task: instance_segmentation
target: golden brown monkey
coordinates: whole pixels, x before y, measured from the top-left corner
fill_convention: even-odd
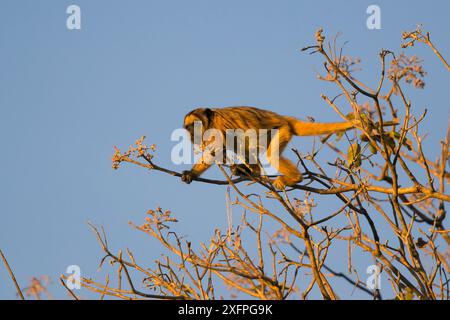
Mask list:
[[[264,129],[268,130],[276,129],[275,134],[268,142],[267,153],[267,157],[270,164],[273,166],[275,157],[277,161],[277,171],[282,174],[272,182],[277,189],[282,189],[286,186],[291,186],[303,180],[302,175],[297,168],[292,162],[281,155],[287,145],[293,136],[316,136],[344,131],[353,128],[353,124],[349,122],[325,123],[314,123],[301,121],[293,117],[283,116],[271,111],[259,109],[254,107],[226,107],[224,108],[199,108],[190,112],[185,116],[183,127],[189,132],[191,140],[194,144],[194,128],[195,122],[201,122],[202,126],[202,132],[209,129],[215,129],[220,131],[225,136],[228,129],[232,130],[241,129],[245,131],[249,129],[259,130]],[[198,177],[213,164],[201,158],[189,171],[184,171],[181,180],[189,184],[193,178]],[[259,164],[249,164],[243,167],[250,168],[253,174],[259,174]],[[241,166],[238,171],[243,172],[247,171]]]

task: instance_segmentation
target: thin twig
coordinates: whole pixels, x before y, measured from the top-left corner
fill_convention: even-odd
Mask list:
[[[5,265],[15,286],[18,293],[18,294],[22,300],[25,300],[24,296],[22,292],[18,283],[17,282],[13,272],[8,263],[1,249],[0,250],[0,254]]]

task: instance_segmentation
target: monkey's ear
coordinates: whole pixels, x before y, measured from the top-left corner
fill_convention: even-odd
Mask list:
[[[213,111],[209,108],[205,108],[204,112],[208,119],[212,119],[211,118],[213,115]]]
[[[213,110],[212,110],[209,108],[205,108],[204,110],[204,114],[207,120],[207,123],[204,123],[205,126],[209,128],[210,124],[211,124],[212,118],[214,114]]]

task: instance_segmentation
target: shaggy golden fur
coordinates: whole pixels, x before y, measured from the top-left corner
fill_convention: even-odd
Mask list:
[[[202,128],[203,132],[211,128],[219,130],[225,136],[226,129],[241,129],[245,131],[249,129],[265,129],[269,130],[273,129],[277,129],[276,133],[269,142],[267,149],[267,155],[269,163],[274,166],[275,158],[278,164],[275,167],[282,175],[276,178],[273,182],[275,187],[279,189],[298,183],[303,179],[302,175],[297,168],[292,162],[281,155],[288,143],[294,135],[301,136],[315,136],[348,130],[354,126],[350,123],[346,122],[328,123],[314,123],[301,121],[293,117],[283,116],[271,111],[259,109],[254,107],[226,107],[213,109],[205,108],[199,108],[192,111],[185,116],[184,121],[184,127],[190,134],[191,139],[194,143],[194,123],[198,121],[202,122]],[[194,165],[190,171],[183,171],[182,180],[189,184],[194,177],[198,177],[210,167],[212,163],[206,161],[202,158]],[[250,164],[238,167],[237,172],[248,172],[248,167],[253,174],[259,174],[259,164]]]

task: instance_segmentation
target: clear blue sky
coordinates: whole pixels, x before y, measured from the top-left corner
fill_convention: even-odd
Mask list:
[[[184,185],[169,176],[128,166],[113,172],[110,161],[114,144],[125,148],[142,134],[158,146],[157,161],[179,171],[185,169],[170,164],[171,131],[181,126],[184,113],[197,106],[252,105],[303,118],[309,116],[325,121],[339,119],[320,99],[320,92],[335,93],[330,87],[315,79],[315,71],[322,68],[319,58],[300,53],[299,49],[313,42],[313,33],[322,26],[328,36],[342,31],[349,54],[361,57],[364,69],[361,76],[373,85],[378,74],[378,52],[382,47],[400,53],[401,32],[422,23],[442,51],[450,56],[450,1],[444,1],[228,1],[171,1],[1,0],[0,5],[0,246],[7,256],[22,286],[26,285],[32,276],[48,275],[55,281],[49,288],[55,297],[66,298],[65,294],[56,281],[69,264],[79,264],[84,276],[98,276],[96,269],[101,252],[86,222],[91,221],[106,228],[112,247],[116,249],[129,247],[141,261],[151,262],[160,256],[161,248],[130,228],[127,221],[141,222],[147,209],[161,206],[174,212],[179,220],[178,230],[196,242],[207,240],[215,227],[226,227],[225,189],[201,184]],[[416,113],[428,107],[429,150],[435,151],[448,120],[449,75],[429,50],[419,45],[414,51],[425,60],[425,68],[428,72],[426,90],[411,93]],[[71,4],[80,5],[82,13],[82,30],[69,31],[66,27],[66,7]],[[371,31],[366,28],[366,9],[371,3],[381,6],[382,29]],[[15,298],[15,290],[2,264],[0,270],[0,298]],[[355,262],[363,274],[368,262],[362,260]],[[367,298],[364,294],[354,292],[353,298]],[[336,261],[336,266],[345,268],[345,262]]]

